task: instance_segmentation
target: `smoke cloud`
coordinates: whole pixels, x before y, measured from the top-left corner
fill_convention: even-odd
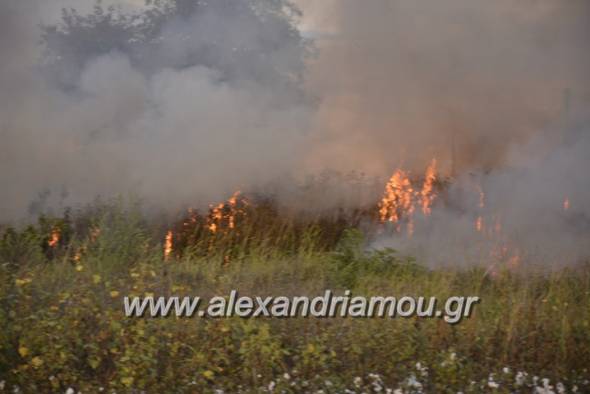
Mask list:
[[[476,168],[489,169],[506,162],[506,155],[514,145],[526,143],[531,136],[549,127],[556,127],[562,112],[564,89],[569,88],[587,104],[589,82],[588,69],[590,59],[584,48],[590,27],[590,7],[587,2],[513,1],[475,2],[466,0],[428,1],[344,1],[323,2],[314,9],[315,2],[306,3],[316,15],[311,22],[313,30],[328,22],[324,35],[318,38],[319,54],[310,71],[310,86],[323,99],[319,111],[318,153],[310,161],[320,167],[330,164],[341,170],[343,163],[351,168],[387,172],[400,163],[422,169],[427,161],[436,155],[450,173],[453,140],[455,145],[455,171]]]
[[[2,3],[2,52],[11,56],[4,56],[0,75],[2,134],[0,180],[2,184],[0,214],[2,220],[17,219],[45,208],[90,202],[95,197],[131,193],[147,200],[150,204],[175,210],[198,201],[212,202],[241,187],[253,188],[292,170],[302,153],[303,137],[311,117],[311,108],[298,89],[290,86],[277,73],[296,73],[303,63],[294,39],[279,20],[262,20],[244,12],[244,2],[228,1],[206,6],[202,12],[172,18],[162,26],[158,44],[150,48],[132,45],[97,55],[82,33],[65,36],[57,34],[50,43],[66,50],[53,58],[50,67],[40,65],[43,53],[39,44],[41,33],[38,24],[43,18],[39,1],[10,1]],[[104,31],[105,40],[114,39],[112,31]],[[102,34],[98,29],[91,34]]]
[[[89,202],[98,195],[136,194],[155,206],[172,209],[220,200],[236,189],[257,190],[271,182],[284,183],[285,201],[292,201],[291,180],[326,171],[367,173],[373,185],[362,200],[379,198],[374,179],[386,179],[397,165],[419,172],[436,156],[443,174],[455,179],[447,193],[452,208],[437,206],[429,222],[417,223],[413,241],[384,239],[380,243],[418,252],[424,259],[439,262],[457,260],[455,250],[472,243],[472,217],[478,214],[476,204],[465,196],[475,180],[486,190],[487,204],[502,213],[505,233],[536,253],[557,257],[569,251],[577,257],[587,255],[582,237],[588,232],[590,186],[588,174],[590,78],[590,54],[586,49],[590,26],[590,4],[586,1],[555,2],[550,0],[496,1],[448,0],[442,1],[296,1],[302,13],[295,32],[282,19],[258,18],[240,8],[248,2],[221,0],[203,11],[167,21],[155,47],[125,46],[94,56],[92,48],[81,45],[75,55],[56,60],[46,68],[39,24],[55,18],[56,8],[35,0],[5,0],[0,7],[0,221],[18,220],[46,209]],[[338,185],[322,190],[322,204],[355,204],[342,196],[359,188],[355,180],[350,187]],[[301,48],[298,34],[313,40],[312,57]],[[561,203],[568,196],[572,208],[564,218]],[[130,13],[143,7],[124,2]],[[277,2],[260,2],[262,8]]]
[[[421,175],[430,159],[436,156],[443,176],[453,176],[452,184],[439,200],[429,219],[417,215],[413,237],[384,235],[374,246],[389,246],[433,264],[490,262],[490,251],[506,247],[511,254],[538,262],[572,262],[590,255],[588,244],[590,178],[587,174],[590,138],[588,105],[590,101],[590,58],[584,47],[590,32],[590,4],[586,2],[514,1],[361,1],[302,2],[302,7],[312,13],[307,26],[317,37],[318,57],[309,70],[309,85],[321,98],[316,119],[317,132],[305,165],[315,169],[327,166],[343,171],[353,169],[386,177],[397,167],[409,169],[415,175]],[[501,223],[501,234],[487,241],[474,228],[474,222],[480,214],[490,223],[494,218]],[[478,208],[478,186],[486,193],[486,209]],[[566,197],[570,203],[569,211],[564,212],[563,204]]]

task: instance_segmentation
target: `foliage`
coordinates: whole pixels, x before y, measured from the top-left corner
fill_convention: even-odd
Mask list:
[[[296,89],[302,78],[305,58],[309,55],[309,44],[300,34],[296,26],[299,11],[289,0],[219,0],[207,2],[194,0],[148,1],[146,6],[135,12],[125,12],[115,7],[105,7],[97,0],[92,13],[84,15],[73,9],[63,9],[60,24],[44,26],[43,39],[46,48],[45,61],[46,70],[67,89],[75,88],[83,68],[90,62],[101,56],[113,53],[123,54],[127,56],[133,67],[147,75],[166,69],[182,69],[199,66],[214,70],[222,81],[251,80],[274,83],[282,81],[285,88]],[[289,52],[289,62],[278,61]],[[219,21],[223,26],[215,25]]]
[[[229,241],[221,239],[224,248],[181,253],[164,262],[160,234],[135,209],[114,205],[91,214],[79,213],[63,218],[42,218],[37,225],[18,230],[6,229],[0,238],[0,381],[8,391],[18,386],[22,392],[65,392],[70,388],[84,392],[169,392],[190,393],[213,392],[318,392],[384,392],[387,388],[404,392],[527,392],[549,386],[586,391],[590,356],[590,267],[586,266],[541,273],[500,272],[494,277],[485,276],[483,269],[439,270],[426,269],[391,250],[368,250],[364,234],[354,228],[341,232],[340,241],[329,246],[320,239],[326,232],[317,221],[300,230],[301,247],[287,247],[279,241],[234,245],[241,258],[228,261],[222,259]],[[233,288],[245,295],[320,295],[328,288],[339,294],[348,288],[355,295],[408,295],[444,298],[454,295],[477,295],[482,299],[473,316],[453,326],[438,319],[413,318],[331,319],[300,318],[284,319],[260,318],[124,318],[121,297],[150,295],[197,295],[204,298],[228,294]],[[49,232],[58,225],[67,236],[50,254],[42,251]]]

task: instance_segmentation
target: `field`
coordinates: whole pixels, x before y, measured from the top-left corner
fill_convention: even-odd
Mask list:
[[[0,394],[304,393],[335,394],[590,393],[590,51],[590,1],[215,0],[0,0]],[[259,312],[260,300],[287,300],[267,316],[213,315],[213,299],[232,304],[235,290]],[[328,293],[338,298],[321,315],[312,304]],[[308,315],[296,308],[296,298],[308,303]]]
[[[168,229],[146,218],[134,204],[115,202],[56,217],[41,217],[37,224],[21,229],[3,228],[0,244],[0,377],[2,390],[9,392],[138,392],[160,393],[245,392],[325,393],[360,392],[430,393],[535,392],[589,392],[590,328],[590,266],[586,264],[552,271],[501,268],[491,276],[484,267],[465,269],[431,269],[392,250],[374,250],[368,247],[371,233],[357,216],[338,217],[279,215],[271,202],[244,205],[232,200],[205,215],[191,213]],[[126,295],[227,295],[233,288],[246,295],[321,295],[327,288],[339,293],[349,288],[354,295],[435,296],[441,299],[453,295],[475,295],[481,298],[472,316],[452,325],[436,318],[249,318],[128,318],[123,315],[122,298]]]

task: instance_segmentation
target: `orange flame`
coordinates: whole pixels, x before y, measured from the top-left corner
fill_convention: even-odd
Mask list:
[[[422,186],[421,191],[416,191],[413,186],[408,173],[401,169],[397,169],[390,178],[386,185],[384,194],[379,204],[379,215],[381,223],[388,222],[396,224],[396,230],[401,232],[401,222],[404,217],[407,221],[408,236],[412,236],[414,229],[414,225],[413,216],[416,209],[416,205],[420,205],[422,211],[426,216],[430,215],[433,202],[436,196],[434,192],[434,185],[437,178],[436,173],[436,159],[433,159],[427,169]]]
[[[476,220],[475,227],[478,232],[481,232],[483,229],[483,220],[482,216],[478,216]]]
[[[479,197],[479,208],[483,209],[485,206],[485,194],[482,188],[478,184],[477,189],[478,187]]]
[[[387,221],[397,223],[400,219],[402,214],[410,210],[413,210],[413,194],[414,192],[409,178],[406,172],[398,168],[394,173],[387,184],[384,195],[379,206],[380,219],[383,222]]]
[[[165,260],[168,260],[173,250],[173,233],[170,229],[165,236],[164,251],[164,256]]]
[[[210,213],[207,222],[207,227],[211,233],[216,233],[222,226],[224,224],[230,229],[234,229],[236,224],[236,216],[244,211],[238,208],[238,202],[240,198],[241,191],[237,191],[224,203],[220,203],[210,207]],[[242,197],[241,201],[246,204],[246,202]]]
[[[53,228],[48,241],[48,246],[52,248],[54,248],[58,246],[61,236],[61,232],[59,228]]]
[[[90,240],[91,242],[95,242],[100,235],[101,234],[101,230],[100,227],[93,227],[90,233]]]
[[[433,191],[434,183],[436,180],[436,167],[437,163],[435,158],[433,158],[431,163],[428,167],[426,171],[425,179],[423,184],[422,191],[420,192],[422,200],[422,210],[425,215],[429,215],[431,213],[431,209],[432,203],[436,195]]]
[[[565,211],[569,210],[570,206],[570,201],[568,197],[565,197],[563,204],[563,210]]]

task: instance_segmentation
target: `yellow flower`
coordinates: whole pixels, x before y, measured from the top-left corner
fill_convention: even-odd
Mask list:
[[[212,379],[214,375],[214,372],[210,371],[211,370],[207,370],[203,372],[203,376],[207,379]]]
[[[113,299],[114,298],[118,297],[120,293],[116,290],[112,290],[110,293],[110,295]]]
[[[22,357],[26,357],[29,351],[27,350],[29,349],[21,345],[18,349],[18,351],[21,356]]]
[[[40,357],[36,356],[31,361],[32,365],[37,368],[43,365],[43,361]]]
[[[25,279],[17,279],[15,280],[15,284],[20,287],[32,282],[32,279],[28,278],[23,278]]]
[[[93,281],[96,285],[97,284],[101,282],[101,276],[96,274],[94,275],[93,276]]]
[[[126,387],[130,387],[133,384],[134,378],[132,377],[123,377],[122,379],[121,377],[121,381]]]

